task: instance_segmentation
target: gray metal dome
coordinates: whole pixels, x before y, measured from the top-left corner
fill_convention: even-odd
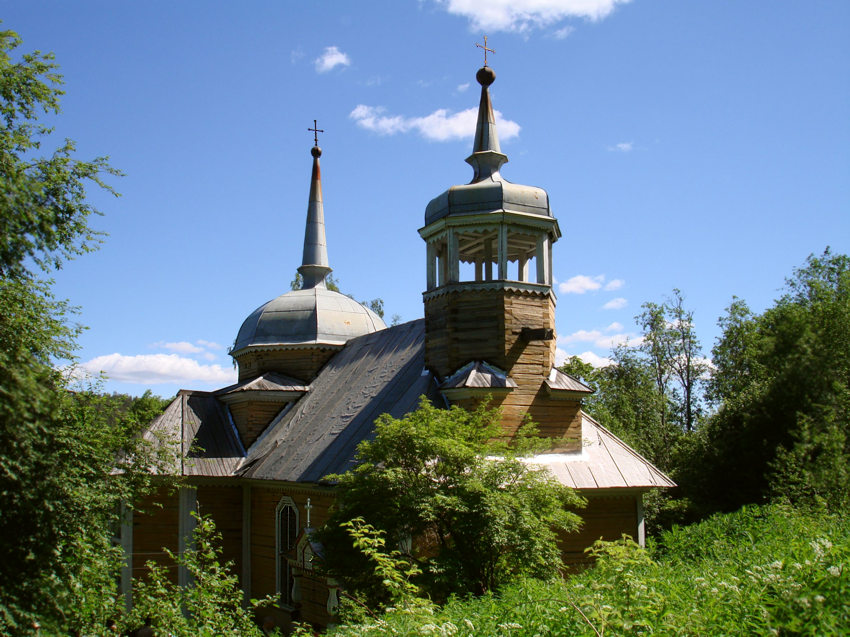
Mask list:
[[[341,345],[352,338],[384,329],[386,325],[378,315],[358,302],[340,293],[319,286],[311,288],[287,292],[256,309],[243,323],[239,331],[231,354],[235,355],[245,348],[312,344]]]

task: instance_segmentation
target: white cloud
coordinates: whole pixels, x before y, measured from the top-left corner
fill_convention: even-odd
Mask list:
[[[607,283],[604,287],[604,291],[614,291],[622,288],[625,282],[621,279],[613,279]]]
[[[633,142],[622,142],[608,147],[608,151],[627,153],[633,151]]]
[[[295,64],[301,60],[305,55],[304,50],[299,47],[298,49],[292,50],[290,54],[290,58],[291,64]]]
[[[474,31],[484,32],[503,31],[514,31],[525,32],[535,28],[545,27],[568,18],[582,18],[594,21],[605,18],[620,4],[624,4],[630,0],[488,0],[485,4],[478,0],[438,0],[449,13],[466,17]]]
[[[104,374],[112,380],[144,384],[205,382],[226,385],[236,381],[236,370],[218,365],[203,365],[194,360],[173,354],[161,354],[128,356],[115,353],[97,357],[79,366],[88,373],[94,375]]]
[[[605,328],[606,333],[607,332],[615,332],[623,330],[623,325],[620,323],[615,321]]]
[[[557,340],[558,344],[570,344],[576,342],[593,342],[603,337],[602,333],[597,330],[579,330],[569,335],[558,336]]]
[[[325,48],[324,52],[314,61],[317,72],[322,73],[328,72],[338,66],[349,66],[351,63],[349,56],[341,51],[335,46],[330,46]]]
[[[185,341],[179,342],[167,342],[159,341],[151,345],[152,348],[160,349],[164,349],[181,354],[189,354],[200,353],[204,351],[204,349]]]
[[[433,141],[445,141],[472,138],[475,133],[478,107],[451,114],[447,109],[439,109],[428,115],[421,117],[386,116],[384,107],[377,107],[360,104],[349,115],[360,127],[383,135],[390,135],[415,131],[426,139]],[[515,122],[504,119],[500,111],[494,111],[501,140],[506,140],[518,136],[521,127]]]
[[[576,29],[569,25],[555,31],[554,30],[553,36],[557,39],[564,39],[570,35]]]
[[[566,281],[559,284],[558,288],[561,293],[566,294],[574,293],[575,294],[583,294],[588,291],[594,291],[601,288],[605,278],[604,275],[591,276],[581,275],[576,275]]]
[[[610,300],[602,306],[602,309],[609,310],[615,310],[622,309],[626,307],[628,303],[626,299],[621,297]]]
[[[619,332],[612,334],[604,334],[598,330],[579,330],[571,334],[562,336],[558,336],[557,341],[558,345],[568,345],[579,342],[593,343],[595,347],[608,350],[612,349],[619,345],[627,344],[630,346],[635,346],[641,343],[643,339],[634,334]],[[610,331],[614,328],[621,330],[623,326],[618,323],[614,323],[605,330]]]
[[[197,339],[196,343],[201,346],[211,350],[220,350],[224,349],[223,345],[215,342],[208,341],[201,339]]]
[[[614,363],[612,360],[606,357],[600,356],[590,350],[576,355],[583,361],[592,365],[597,368],[602,367],[606,367]],[[573,354],[567,353],[564,349],[556,348],[555,365],[559,366],[565,363]]]
[[[456,90],[459,92],[465,92],[470,87],[470,83],[469,82],[458,85]]]

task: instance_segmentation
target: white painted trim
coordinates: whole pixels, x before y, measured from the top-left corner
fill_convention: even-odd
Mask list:
[[[193,546],[192,534],[196,526],[196,519],[191,513],[197,514],[197,495],[196,488],[190,486],[179,488],[179,517],[178,540],[178,554],[181,556],[189,549]],[[190,575],[185,566],[180,565],[178,569],[178,585],[185,586],[191,583]]]
[[[637,527],[638,538],[637,539],[638,543],[641,547],[645,547],[645,523],[643,499],[643,492],[637,494],[635,499],[636,503]]]
[[[252,573],[252,566],[251,562],[252,550],[252,530],[251,526],[252,504],[252,490],[250,485],[244,484],[242,488],[242,574],[243,604],[247,607],[251,599]]]
[[[286,558],[281,555],[281,541],[280,514],[283,509],[287,507],[292,507],[295,513],[296,527],[296,538],[300,529],[300,512],[294,500],[289,496],[283,496],[278,503],[275,510],[275,591],[278,596],[282,595],[281,569],[282,565],[286,562]],[[281,601],[280,606],[283,608],[291,608]]]

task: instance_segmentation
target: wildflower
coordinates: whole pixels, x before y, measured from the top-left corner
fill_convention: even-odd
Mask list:
[[[467,618],[463,618],[465,619],[463,620],[465,624],[470,630],[474,632],[475,631],[475,627],[472,621]]]
[[[825,600],[824,596],[820,595],[816,595],[814,598],[814,601],[819,604],[824,602]]]
[[[770,568],[776,569],[778,570],[782,569],[783,565],[783,563],[781,560],[777,560],[770,564]]]
[[[523,627],[519,624],[514,622],[509,622],[507,623],[499,624],[498,627],[503,630],[520,629]]]
[[[827,568],[827,570],[831,576],[837,577],[840,576],[841,572],[840,568],[835,565],[833,565]]]

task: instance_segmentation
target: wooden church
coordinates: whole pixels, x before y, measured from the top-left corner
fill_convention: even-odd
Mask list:
[[[352,468],[358,443],[372,435],[374,419],[386,412],[398,418],[415,409],[423,394],[437,405],[473,406],[486,396],[502,410],[505,435],[514,433],[527,414],[552,441],[552,450],[533,459],[588,500],[581,531],[561,538],[565,562],[581,561],[584,549],[598,538],[616,539],[626,532],[643,543],[642,494],[651,488],[674,486],[670,479],[582,411],[582,400],[591,389],[555,368],[555,298],[552,275],[552,246],[561,234],[544,189],[507,182],[500,173],[508,159],[501,151],[488,89],[496,75],[486,63],[477,73],[481,96],[472,155],[466,159],[474,171],[471,183],[451,187],[427,204],[421,235],[427,253],[423,318],[389,328],[368,308],[325,286],[329,265],[326,244],[318,144],[314,148],[301,272],[303,288],[282,294],[251,313],[240,327],[231,353],[238,367],[238,383],[213,392],[183,390],[145,433],[147,438],[176,446],[176,461],[170,472],[184,478],[180,491],[162,489],[126,518],[120,538],[128,556],[121,583],[129,593],[133,576],[142,576],[150,558],[171,567],[175,581],[186,582],[187,574],[167,561],[162,547],[178,552],[185,550],[193,527],[192,511],[212,516],[223,537],[224,559],[233,561],[247,599],[273,595],[280,601],[272,613],[282,627],[294,617],[320,625],[331,623],[338,601],[338,583],[314,574],[311,557],[320,548],[311,544],[309,530],[324,524],[334,497],[334,487],[322,478]]]

